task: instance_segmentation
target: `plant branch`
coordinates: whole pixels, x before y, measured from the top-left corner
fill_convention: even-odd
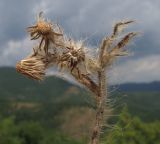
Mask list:
[[[78,74],[72,73],[72,76],[80,83],[85,86],[92,92],[96,95],[98,95],[99,91],[99,86],[98,88],[97,84],[95,84],[95,83],[89,76],[82,74],[76,75]]]
[[[108,68],[116,58],[117,56],[121,56],[126,55],[126,51],[123,48],[129,43],[131,39],[137,35],[137,33],[131,32],[124,36],[121,41],[114,45],[118,35],[122,32],[125,27],[134,22],[135,21],[127,21],[116,23],[113,29],[112,35],[103,39],[101,45],[99,49],[98,60],[87,53],[87,47],[84,47],[83,43],[77,42],[71,39],[66,37],[63,32],[59,25],[51,24],[51,22],[45,20],[42,16],[42,11],[39,15],[36,25],[32,26],[27,29],[29,33],[32,40],[36,40],[40,39],[37,47],[32,49],[34,50],[31,55],[23,60],[17,63],[16,67],[17,71],[33,79],[38,80],[43,80],[45,74],[45,70],[50,67],[54,65],[63,69],[67,70],[79,83],[83,85],[92,92],[96,97],[96,113],[95,124],[93,128],[90,144],[99,144],[100,140],[100,135],[102,127],[104,123],[104,118],[105,104],[107,97],[108,91],[107,93],[107,88],[108,84],[106,78],[106,71]],[[94,80],[93,77],[95,77],[99,80]]]

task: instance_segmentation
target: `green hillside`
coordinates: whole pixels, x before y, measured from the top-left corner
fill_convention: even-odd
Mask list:
[[[30,130],[30,124],[34,126],[39,130],[39,125],[44,131],[48,131],[48,136],[52,133],[65,140],[69,137],[76,139],[83,142],[88,140],[88,136],[92,125],[94,114],[94,106],[95,108],[94,100],[92,100],[90,93],[85,90],[63,80],[53,77],[49,77],[44,81],[39,82],[31,80],[27,78],[16,72],[15,68],[0,68],[0,120],[2,124],[9,120],[14,126],[14,124],[20,129],[27,125]],[[136,85],[134,92],[133,89],[128,91],[127,92],[126,85],[120,85],[117,91],[111,92],[110,97],[110,101],[109,105],[114,108],[114,114],[119,114],[126,104],[132,116],[137,116],[143,121],[148,122],[152,122],[160,120],[160,106],[160,95],[159,97],[160,92],[156,91],[140,91],[140,89],[136,90]],[[51,137],[47,139],[42,139],[46,142],[48,139],[53,139],[52,135]],[[60,135],[54,132],[57,131],[61,134]]]
[[[25,115],[25,120],[27,116],[29,120],[31,120],[35,118],[43,121],[44,118],[49,117],[48,119],[52,118],[64,109],[75,106],[83,106],[83,105],[88,107],[89,103],[87,102],[90,101],[89,94],[80,90],[79,88],[69,83],[64,81],[64,80],[53,77],[48,78],[44,81],[37,82],[24,77],[15,71],[15,69],[11,68],[1,68],[0,71],[0,101],[1,105],[0,107],[2,107],[0,110],[2,114],[6,115],[10,115],[11,113],[15,114],[16,113],[17,114],[17,118],[21,120],[23,119],[23,115]]]
[[[84,90],[76,86],[61,79],[53,77],[46,78],[46,80],[38,82],[29,79],[16,72],[15,68],[0,68],[0,101],[2,109],[0,111],[5,114],[9,114],[14,111],[20,116],[18,112],[24,110],[24,112],[31,110],[31,114],[33,109],[42,114],[41,110],[49,112],[54,115],[66,108],[69,107],[77,106],[94,107],[94,101],[90,99],[89,93]],[[136,91],[136,86],[134,85],[135,91],[127,91],[127,84],[123,85],[120,85],[117,91],[112,92],[110,95],[111,102],[111,106],[116,110],[123,107],[124,105],[128,105],[129,110],[133,115],[137,115],[146,121],[152,121],[160,118],[160,106],[159,108],[160,102],[160,95],[159,97],[160,92],[156,91],[152,91],[148,92],[142,91],[138,88],[139,91]],[[4,108],[7,104],[10,106],[6,106],[8,112],[6,113]],[[14,109],[9,109],[11,106],[16,108]],[[28,106],[28,107],[33,108],[31,109],[24,108]]]

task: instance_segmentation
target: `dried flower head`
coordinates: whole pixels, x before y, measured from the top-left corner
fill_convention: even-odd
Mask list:
[[[52,24],[49,22],[44,20],[42,16],[42,13],[40,13],[37,21],[37,24],[33,26],[27,28],[27,31],[30,33],[31,39],[32,40],[38,39],[40,36],[49,34],[51,32],[52,28]]]
[[[37,80],[43,80],[43,79],[45,75],[45,70],[49,67],[55,64],[56,63],[58,58],[56,54],[55,53],[53,54],[50,53],[46,55],[46,54],[42,49],[41,51],[38,47],[34,47],[36,48],[33,48],[33,51],[31,55],[17,63],[16,67],[17,71],[25,75],[30,78]]]
[[[69,44],[67,46],[65,50],[61,55],[59,61],[60,66],[62,62],[63,65],[65,63],[68,69],[70,69],[71,72],[76,69],[77,71],[80,63],[81,64],[83,63],[84,66],[85,64],[85,55],[86,55],[84,50],[83,43],[77,43],[73,42],[75,41],[71,42],[72,40],[70,38],[69,42],[70,42]]]
[[[17,71],[29,77],[30,78],[37,80],[43,80],[45,73],[45,63],[42,61],[43,60],[35,57],[30,57],[28,58],[27,58],[17,63],[16,66]]]
[[[39,44],[39,48],[45,50],[45,53],[48,53],[48,48],[51,43],[54,45],[56,46],[54,47],[59,47],[64,46],[63,32],[59,25],[54,25],[50,22],[49,21],[45,21],[45,19],[44,19],[42,14],[44,13],[40,12],[39,15],[36,25],[28,27],[27,30],[30,34],[31,38],[31,40],[35,40],[41,38],[41,40]]]

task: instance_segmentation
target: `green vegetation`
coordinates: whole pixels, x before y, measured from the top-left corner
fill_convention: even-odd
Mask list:
[[[33,122],[27,122],[21,123],[17,125],[14,120],[13,118],[6,118],[0,121],[0,143],[3,144],[81,144],[77,142],[76,141],[61,134],[56,133],[52,131],[46,131],[39,123]]]
[[[115,97],[118,97],[122,99],[116,101],[118,105],[122,104],[126,104],[128,107],[129,111],[132,115],[140,117],[143,121],[148,122],[157,121],[155,120],[160,120],[160,92],[155,91],[150,92],[124,92],[120,94],[115,94]]]
[[[160,142],[160,137],[159,139],[160,134],[160,130],[159,132],[160,126],[160,121],[156,121],[151,123],[145,123],[141,121],[138,117],[132,117],[128,112],[126,108],[125,108],[121,114],[117,123],[112,131],[106,136],[104,140],[104,144],[159,144]]]
[[[51,77],[42,82],[36,82],[28,79],[16,73],[15,69],[9,68],[1,68],[0,71],[0,144],[66,144],[73,144],[86,143],[89,136],[89,128],[91,127],[92,117],[94,106],[94,101],[91,101],[89,93],[79,88],[60,79]],[[159,123],[160,117],[160,98],[159,96],[160,92],[156,91],[143,92],[137,91],[119,92],[119,90],[115,93],[111,93],[110,99],[116,114],[121,113],[123,107],[127,104],[128,112],[124,109],[122,114],[114,120],[113,118],[109,120],[111,124],[116,123],[113,129],[106,128],[102,138],[104,140],[104,144],[151,144],[156,144],[160,143],[159,137],[160,121]]]

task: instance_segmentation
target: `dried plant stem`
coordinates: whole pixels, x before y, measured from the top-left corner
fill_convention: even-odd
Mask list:
[[[85,86],[92,92],[96,95],[98,95],[99,91],[99,87],[91,80],[93,79],[90,79],[87,75],[79,74],[79,77],[77,74],[73,73],[72,72],[72,76],[80,83]]]
[[[100,47],[99,60],[100,70],[96,73],[98,73],[98,87],[99,87],[98,91],[98,95],[96,95],[96,105],[97,103],[96,112],[96,118],[95,123],[92,134],[91,139],[91,140],[90,144],[99,144],[100,135],[104,120],[104,116],[105,104],[107,94],[106,87],[107,83],[106,82],[106,67],[104,67],[104,65],[103,56],[107,48],[108,49],[110,46],[110,42],[107,41],[110,39],[106,38],[102,41],[102,43]]]
[[[38,80],[43,80],[45,74],[45,70],[54,65],[58,67],[60,66],[61,70],[64,69],[70,73],[77,81],[93,93],[96,97],[96,114],[95,125],[94,125],[91,137],[90,144],[100,144],[100,134],[105,121],[104,116],[105,111],[106,107],[105,103],[107,98],[107,85],[106,72],[108,68],[117,57],[126,55],[127,51],[123,48],[130,42],[130,40],[134,37],[139,33],[131,32],[125,35],[120,42],[116,42],[118,36],[129,24],[135,21],[126,21],[115,24],[112,35],[103,39],[100,47],[99,48],[99,55],[96,54],[96,58],[88,54],[87,49],[89,49],[82,44],[84,43],[79,43],[69,38],[65,37],[63,31],[59,25],[52,24],[51,22],[47,21],[42,17],[42,13],[39,13],[38,21],[37,21],[36,25],[32,26],[27,29],[31,37],[31,40],[36,40],[40,39],[38,46],[35,49],[34,47],[31,55],[17,63],[16,67],[17,71],[33,79]],[[96,77],[96,80],[93,78]],[[85,68],[85,70],[82,69]]]
[[[99,144],[99,139],[101,131],[104,121],[104,117],[105,103],[107,94],[106,89],[106,73],[105,69],[103,69],[99,72],[98,72],[99,88],[99,93],[96,98],[97,105],[96,112],[96,119],[92,134],[91,139],[91,140],[90,144]]]

